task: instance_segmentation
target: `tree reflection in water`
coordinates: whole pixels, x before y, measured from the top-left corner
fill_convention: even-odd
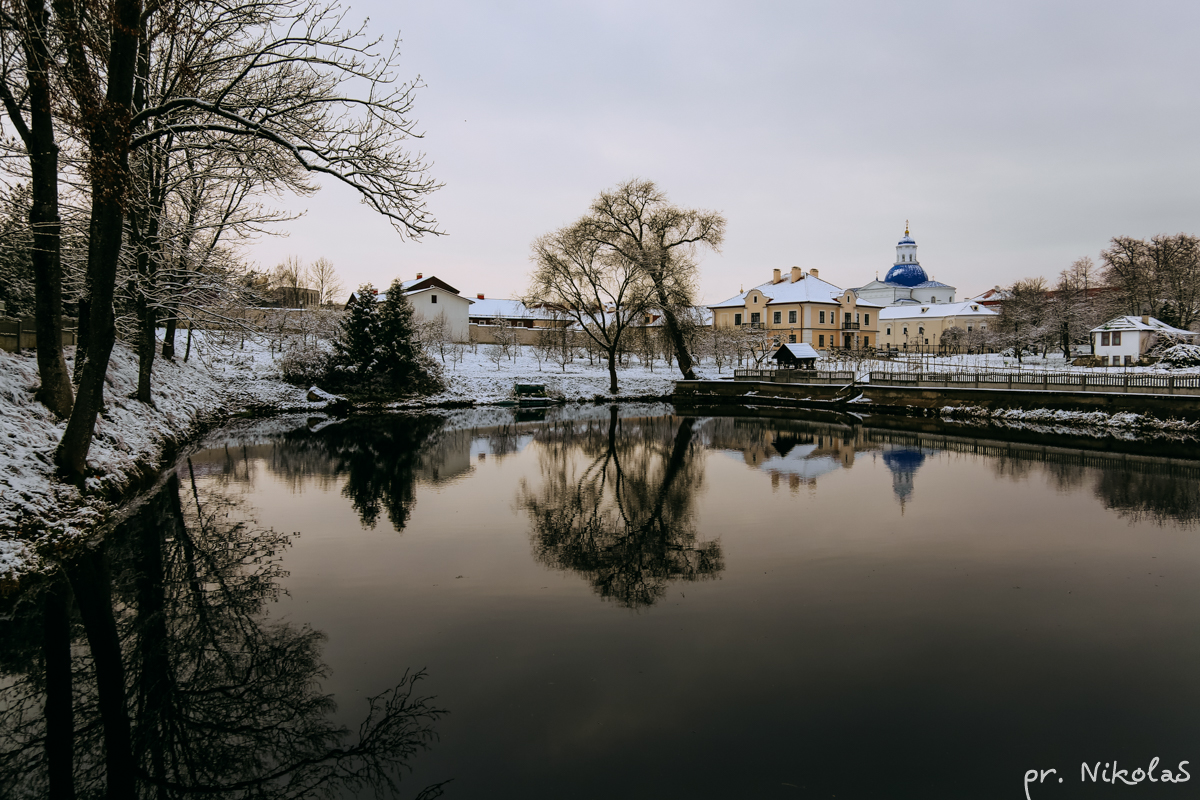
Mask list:
[[[719,541],[697,542],[694,520],[694,503],[703,483],[702,449],[693,443],[695,420],[667,418],[637,421],[637,431],[621,431],[615,405],[607,423],[562,424],[542,429],[537,435],[542,482],[535,488],[522,480],[517,503],[530,517],[535,558],[553,568],[576,571],[586,576],[600,596],[630,608],[647,607],[663,597],[670,582],[714,578],[724,567]]]
[[[255,525],[229,494],[174,477],[96,549],[73,554],[45,585],[27,593],[3,628],[0,649],[4,702],[0,709],[0,784],[14,797],[305,798],[371,789],[394,796],[410,759],[435,739],[433,724],[444,712],[413,692],[422,674],[407,672],[396,686],[374,698],[356,736],[330,719],[335,702],[319,688],[329,669],[321,661],[323,634],[310,628],[267,619],[267,604],[279,592],[280,558],[289,537]],[[440,785],[423,789],[416,797],[440,796]]]

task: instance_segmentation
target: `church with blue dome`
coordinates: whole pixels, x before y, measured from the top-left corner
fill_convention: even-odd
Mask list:
[[[951,303],[955,301],[956,288],[931,279],[922,267],[917,257],[917,244],[910,234],[907,222],[904,235],[896,247],[896,260],[882,280],[877,278],[870,283],[854,290],[859,298],[886,306],[914,304]]]

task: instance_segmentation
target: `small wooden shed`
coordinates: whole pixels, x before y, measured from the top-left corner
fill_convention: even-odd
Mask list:
[[[809,343],[786,343],[781,345],[772,357],[780,367],[789,368],[811,369],[815,368],[815,362],[819,354]]]

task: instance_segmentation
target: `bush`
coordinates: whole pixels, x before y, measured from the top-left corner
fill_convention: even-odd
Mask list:
[[[298,385],[309,385],[323,381],[329,372],[330,364],[330,355],[326,349],[315,343],[297,343],[288,349],[280,359],[278,365],[284,381]]]
[[[1178,368],[1200,366],[1200,345],[1178,344],[1169,348],[1162,354],[1161,363]]]

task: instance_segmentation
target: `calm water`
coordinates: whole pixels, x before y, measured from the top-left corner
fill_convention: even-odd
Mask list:
[[[68,570],[77,603],[45,586],[23,598],[3,625],[3,776],[15,797],[45,794],[45,732],[46,660],[55,640],[72,642],[75,784],[83,794],[101,787],[108,725],[101,682],[116,671],[136,712],[131,737],[147,798],[150,774],[168,798],[205,785],[213,796],[307,797],[324,790],[347,797],[400,766],[403,798],[443,781],[445,797],[643,798],[1022,798],[1027,770],[1058,770],[1027,789],[1031,797],[1197,797],[1200,779],[1200,462],[1155,457],[1151,445],[1097,443],[1108,451],[1071,450],[1038,431],[990,432],[987,439],[812,420],[677,415],[663,408],[589,409],[523,421],[507,410],[443,417],[384,416],[227,430],[183,461],[157,494],[106,540],[102,558],[75,559]],[[1081,763],[1143,769],[1157,756],[1156,777],[1186,761],[1191,783],[1081,783]],[[113,629],[87,619],[86,604],[106,596],[114,603]],[[371,735],[356,751],[360,724]]]

